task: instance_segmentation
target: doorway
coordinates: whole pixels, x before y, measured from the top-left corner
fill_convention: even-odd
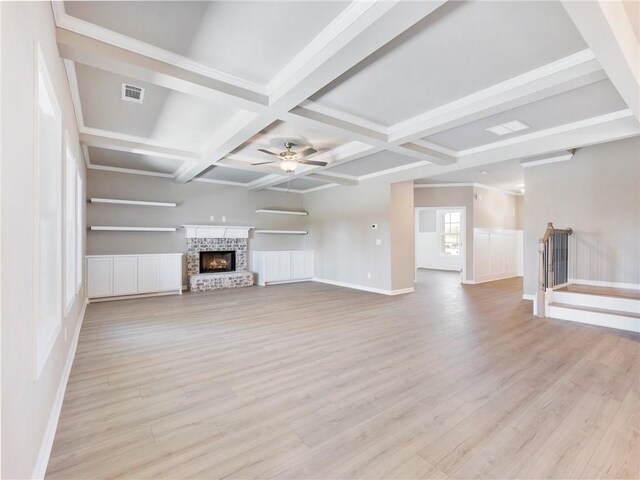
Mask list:
[[[466,207],[453,207],[415,207],[415,264],[417,269],[448,271],[459,272],[461,284],[466,276]],[[416,280],[419,278],[416,271]]]

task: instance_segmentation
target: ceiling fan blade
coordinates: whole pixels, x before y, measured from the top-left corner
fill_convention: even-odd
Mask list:
[[[317,150],[313,148],[308,148],[298,154],[299,156],[304,157],[317,153]]]
[[[308,165],[321,166],[323,167],[328,165],[328,163],[327,162],[308,160],[299,160],[298,163],[304,164]]]
[[[260,148],[260,149],[257,150],[263,153],[271,155],[278,156],[278,154],[271,152],[265,149]]]
[[[250,165],[254,166],[267,164],[278,163],[278,161],[268,161],[270,162],[265,162],[253,163]]]

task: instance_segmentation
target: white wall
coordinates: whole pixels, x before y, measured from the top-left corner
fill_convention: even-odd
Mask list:
[[[302,195],[275,191],[250,191],[240,187],[194,181],[184,184],[166,178],[110,172],[90,169],[88,173],[87,196],[109,198],[177,202],[177,207],[169,208],[98,204],[87,204],[87,225],[143,226],[178,227],[185,224],[222,224],[222,217],[226,216],[226,225],[246,225],[264,229],[303,230],[307,229],[307,216],[258,214],[254,211],[261,208],[275,208],[297,210],[304,210]],[[94,231],[88,232],[87,254],[186,253],[186,241],[183,228],[178,228],[177,232],[106,232]],[[303,235],[284,235],[258,234],[250,232],[249,251],[263,249],[303,249]],[[186,264],[183,264],[183,284],[187,283]],[[215,221],[209,221],[212,214]]]
[[[55,39],[55,29],[50,2],[21,3],[17,2],[0,2],[2,63],[1,81],[2,95],[1,137],[2,171],[1,177],[2,242],[2,395],[2,478],[30,478],[38,465],[39,460],[45,459],[47,442],[53,439],[56,410],[62,400],[60,386],[65,378],[65,368],[73,348],[74,333],[79,325],[83,307],[83,289],[63,321],[61,330],[40,376],[36,379],[34,373],[34,270],[34,128],[36,44],[39,43],[62,111],[63,129],[68,130],[76,156],[82,158],[78,143],[78,133],[63,63],[58,54]]]
[[[640,285],[640,137],[628,139],[577,149],[573,158],[567,161],[527,168],[525,172],[526,193],[524,231],[525,241],[525,294],[532,294],[536,292],[538,263],[537,242],[544,232],[548,221],[559,228],[570,227],[575,231],[570,238],[569,277],[594,282],[609,282],[632,285]]]

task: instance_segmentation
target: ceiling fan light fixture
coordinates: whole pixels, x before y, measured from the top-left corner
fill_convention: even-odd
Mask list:
[[[288,159],[283,161],[279,164],[282,170],[283,170],[287,173],[291,173],[296,171],[297,166],[297,162],[293,160]]]

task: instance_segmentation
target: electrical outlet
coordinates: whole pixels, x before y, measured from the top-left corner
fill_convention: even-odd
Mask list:
[[[367,278],[370,279],[372,278],[372,276],[371,272],[367,272]]]
[[[375,240],[375,245],[377,246],[381,246],[382,242],[381,243],[381,238],[380,240],[379,238]]]
[[[214,215],[210,215],[210,221],[214,221],[215,220],[215,216]]]
[[[226,223],[226,216],[222,216],[222,222],[225,223]]]

